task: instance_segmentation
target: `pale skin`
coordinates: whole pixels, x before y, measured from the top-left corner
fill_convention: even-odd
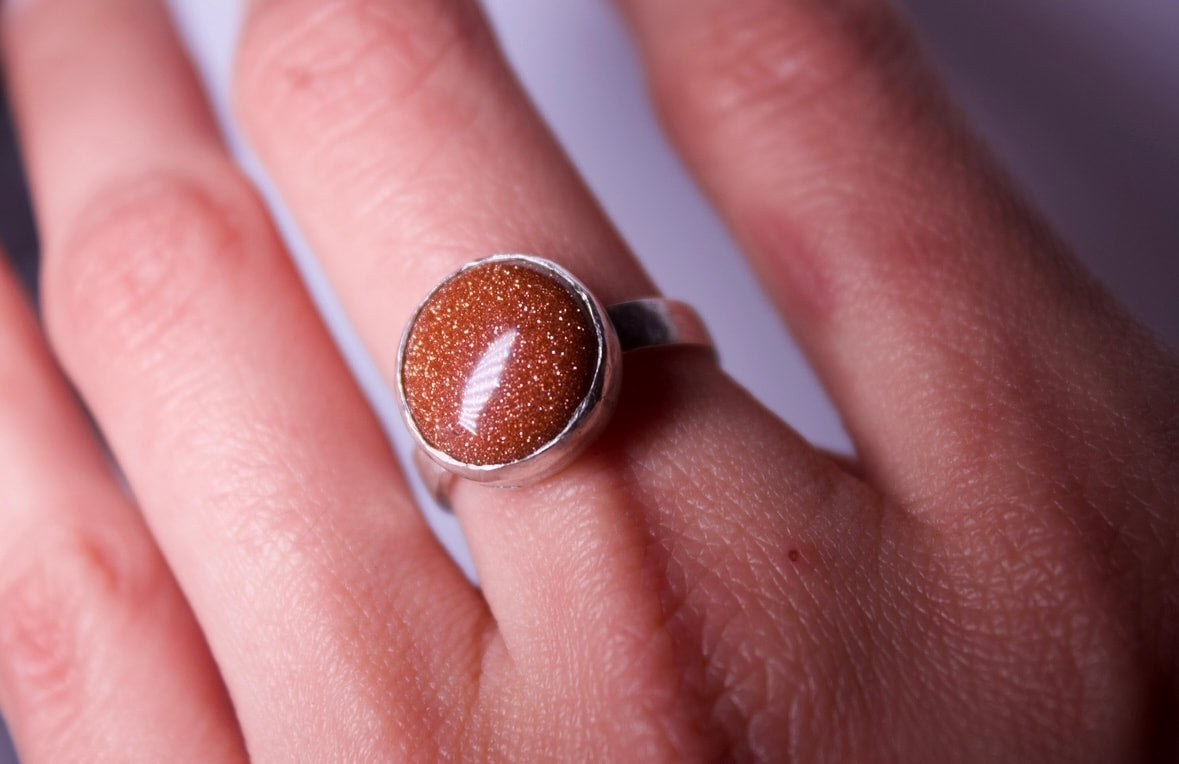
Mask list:
[[[428,760],[440,757],[589,760],[1126,760],[1174,755],[1179,581],[1179,373],[1174,360],[1097,287],[1013,192],[957,121],[904,33],[876,0],[621,0],[670,136],[733,231],[836,403],[857,448],[853,461],[822,454],[756,402],[701,352],[658,353],[628,358],[621,406],[608,432],[575,466],[537,485],[509,491],[459,484],[453,497],[482,585],[469,584],[429,533],[383,434],[324,330],[255,194],[228,156],[160,4],[152,0],[27,0],[5,8],[3,54],[43,243],[46,342],[11,278],[0,279],[0,705],[26,760]],[[257,0],[249,4],[236,67],[236,113],[387,379],[394,375],[392,345],[417,301],[448,271],[489,252],[533,252],[562,262],[608,303],[654,292],[511,79],[475,6],[451,0]],[[65,381],[77,389],[126,475],[131,500],[113,476]]]

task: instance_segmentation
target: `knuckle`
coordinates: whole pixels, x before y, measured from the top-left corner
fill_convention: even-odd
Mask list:
[[[392,103],[403,102],[422,89],[453,56],[485,47],[489,40],[475,5],[467,0],[440,3],[435,0],[406,0],[395,4],[363,0],[292,0],[259,4],[246,25],[241,39],[235,90],[238,110],[247,125],[261,127],[263,122],[285,124],[304,137],[331,140],[351,122]]]
[[[1142,669],[1135,659],[1131,635],[1137,618],[1125,607],[1111,571],[1093,561],[1079,541],[1067,540],[1069,520],[1045,516],[1029,520],[1029,507],[1014,503],[995,507],[987,521],[962,538],[961,558],[946,566],[954,601],[941,628],[949,637],[951,661],[970,654],[978,670],[1011,699],[1013,707],[1033,708],[1038,698],[1053,697],[1052,715],[1058,720],[1067,719],[1072,729],[1114,731],[1125,722],[1108,700],[1135,698]]]
[[[460,745],[469,717],[462,689],[442,689],[439,677],[468,674],[475,659],[473,641],[437,637],[443,632],[463,633],[474,628],[454,610],[423,602],[419,582],[434,559],[423,528],[407,529],[386,547],[401,550],[394,560],[371,546],[345,541],[351,532],[339,526],[341,516],[333,500],[304,495],[291,502],[291,489],[248,479],[244,469],[231,484],[255,484],[253,495],[228,499],[223,524],[229,548],[254,570],[242,579],[240,595],[249,600],[255,618],[270,623],[275,635],[290,634],[289,647],[274,647],[269,658],[277,665],[303,666],[310,651],[334,664],[333,692],[356,696],[348,724],[362,717],[374,740],[416,743],[422,758],[437,758],[437,752]],[[265,580],[270,591],[266,597],[253,596],[252,581]],[[374,692],[374,678],[379,676],[382,689]],[[454,646],[453,651],[444,651],[443,644]],[[374,564],[383,570],[374,575]]]
[[[704,117],[742,116],[757,123],[808,106],[816,106],[861,73],[887,77],[896,73],[900,63],[912,60],[906,35],[894,14],[879,0],[842,0],[832,3],[815,0],[794,0],[790,2],[716,3],[674,46],[665,71],[656,80],[660,104],[673,126]]]
[[[37,724],[64,730],[84,715],[91,698],[93,667],[87,664],[97,653],[96,632],[114,617],[126,621],[150,610],[164,580],[161,562],[151,549],[106,532],[72,528],[48,530],[37,542],[25,548],[5,569],[16,572],[0,586],[0,679],[4,692],[24,718],[35,717]]]
[[[231,486],[239,491],[238,495],[213,496],[210,501],[218,515],[224,515],[224,531],[234,548],[242,551],[262,567],[276,572],[275,581],[290,577],[292,567],[315,571],[316,556],[321,553],[328,530],[324,526],[324,511],[320,501],[305,500],[301,491],[261,469],[221,464],[227,478],[223,484],[228,490]]]
[[[58,257],[47,258],[44,289],[48,327],[55,340],[103,338],[106,347],[113,341],[119,350],[131,350],[156,340],[189,317],[196,298],[213,278],[227,276],[251,248],[246,244],[248,216],[242,214],[243,208],[253,211],[250,205],[234,199],[234,193],[245,189],[242,180],[228,180],[215,194],[208,183],[176,175],[157,174],[116,182],[84,209]]]

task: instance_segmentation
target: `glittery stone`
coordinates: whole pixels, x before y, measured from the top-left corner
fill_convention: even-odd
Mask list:
[[[469,268],[443,284],[427,301],[411,327],[403,359],[402,382],[409,414],[425,440],[435,448],[464,463],[478,465],[502,464],[516,461],[536,452],[564,430],[591,388],[600,349],[593,324],[581,300],[552,275],[521,261],[496,261]]]

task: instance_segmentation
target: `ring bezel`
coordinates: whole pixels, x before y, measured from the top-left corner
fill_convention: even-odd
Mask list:
[[[453,474],[480,483],[504,486],[516,486],[538,481],[567,467],[597,436],[607,423],[616,405],[621,373],[621,349],[616,331],[604,307],[583,284],[566,269],[547,259],[525,254],[498,254],[470,262],[438,283],[417,306],[403,332],[397,356],[396,388],[402,417],[417,445],[429,459]],[[563,430],[540,448],[522,459],[499,464],[477,465],[459,461],[428,443],[414,420],[408,404],[403,377],[405,356],[411,331],[421,312],[439,289],[468,270],[495,263],[511,263],[523,265],[545,273],[566,287],[584,307],[595,332],[598,346],[598,356],[589,389]]]

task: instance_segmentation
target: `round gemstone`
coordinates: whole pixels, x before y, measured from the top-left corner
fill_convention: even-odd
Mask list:
[[[592,387],[600,350],[597,333],[585,303],[557,275],[525,260],[495,260],[466,269],[445,282],[428,298],[410,327],[401,370],[401,381],[408,412],[421,435],[430,445],[459,462],[475,465],[507,464],[528,457],[558,436],[568,426]]]

